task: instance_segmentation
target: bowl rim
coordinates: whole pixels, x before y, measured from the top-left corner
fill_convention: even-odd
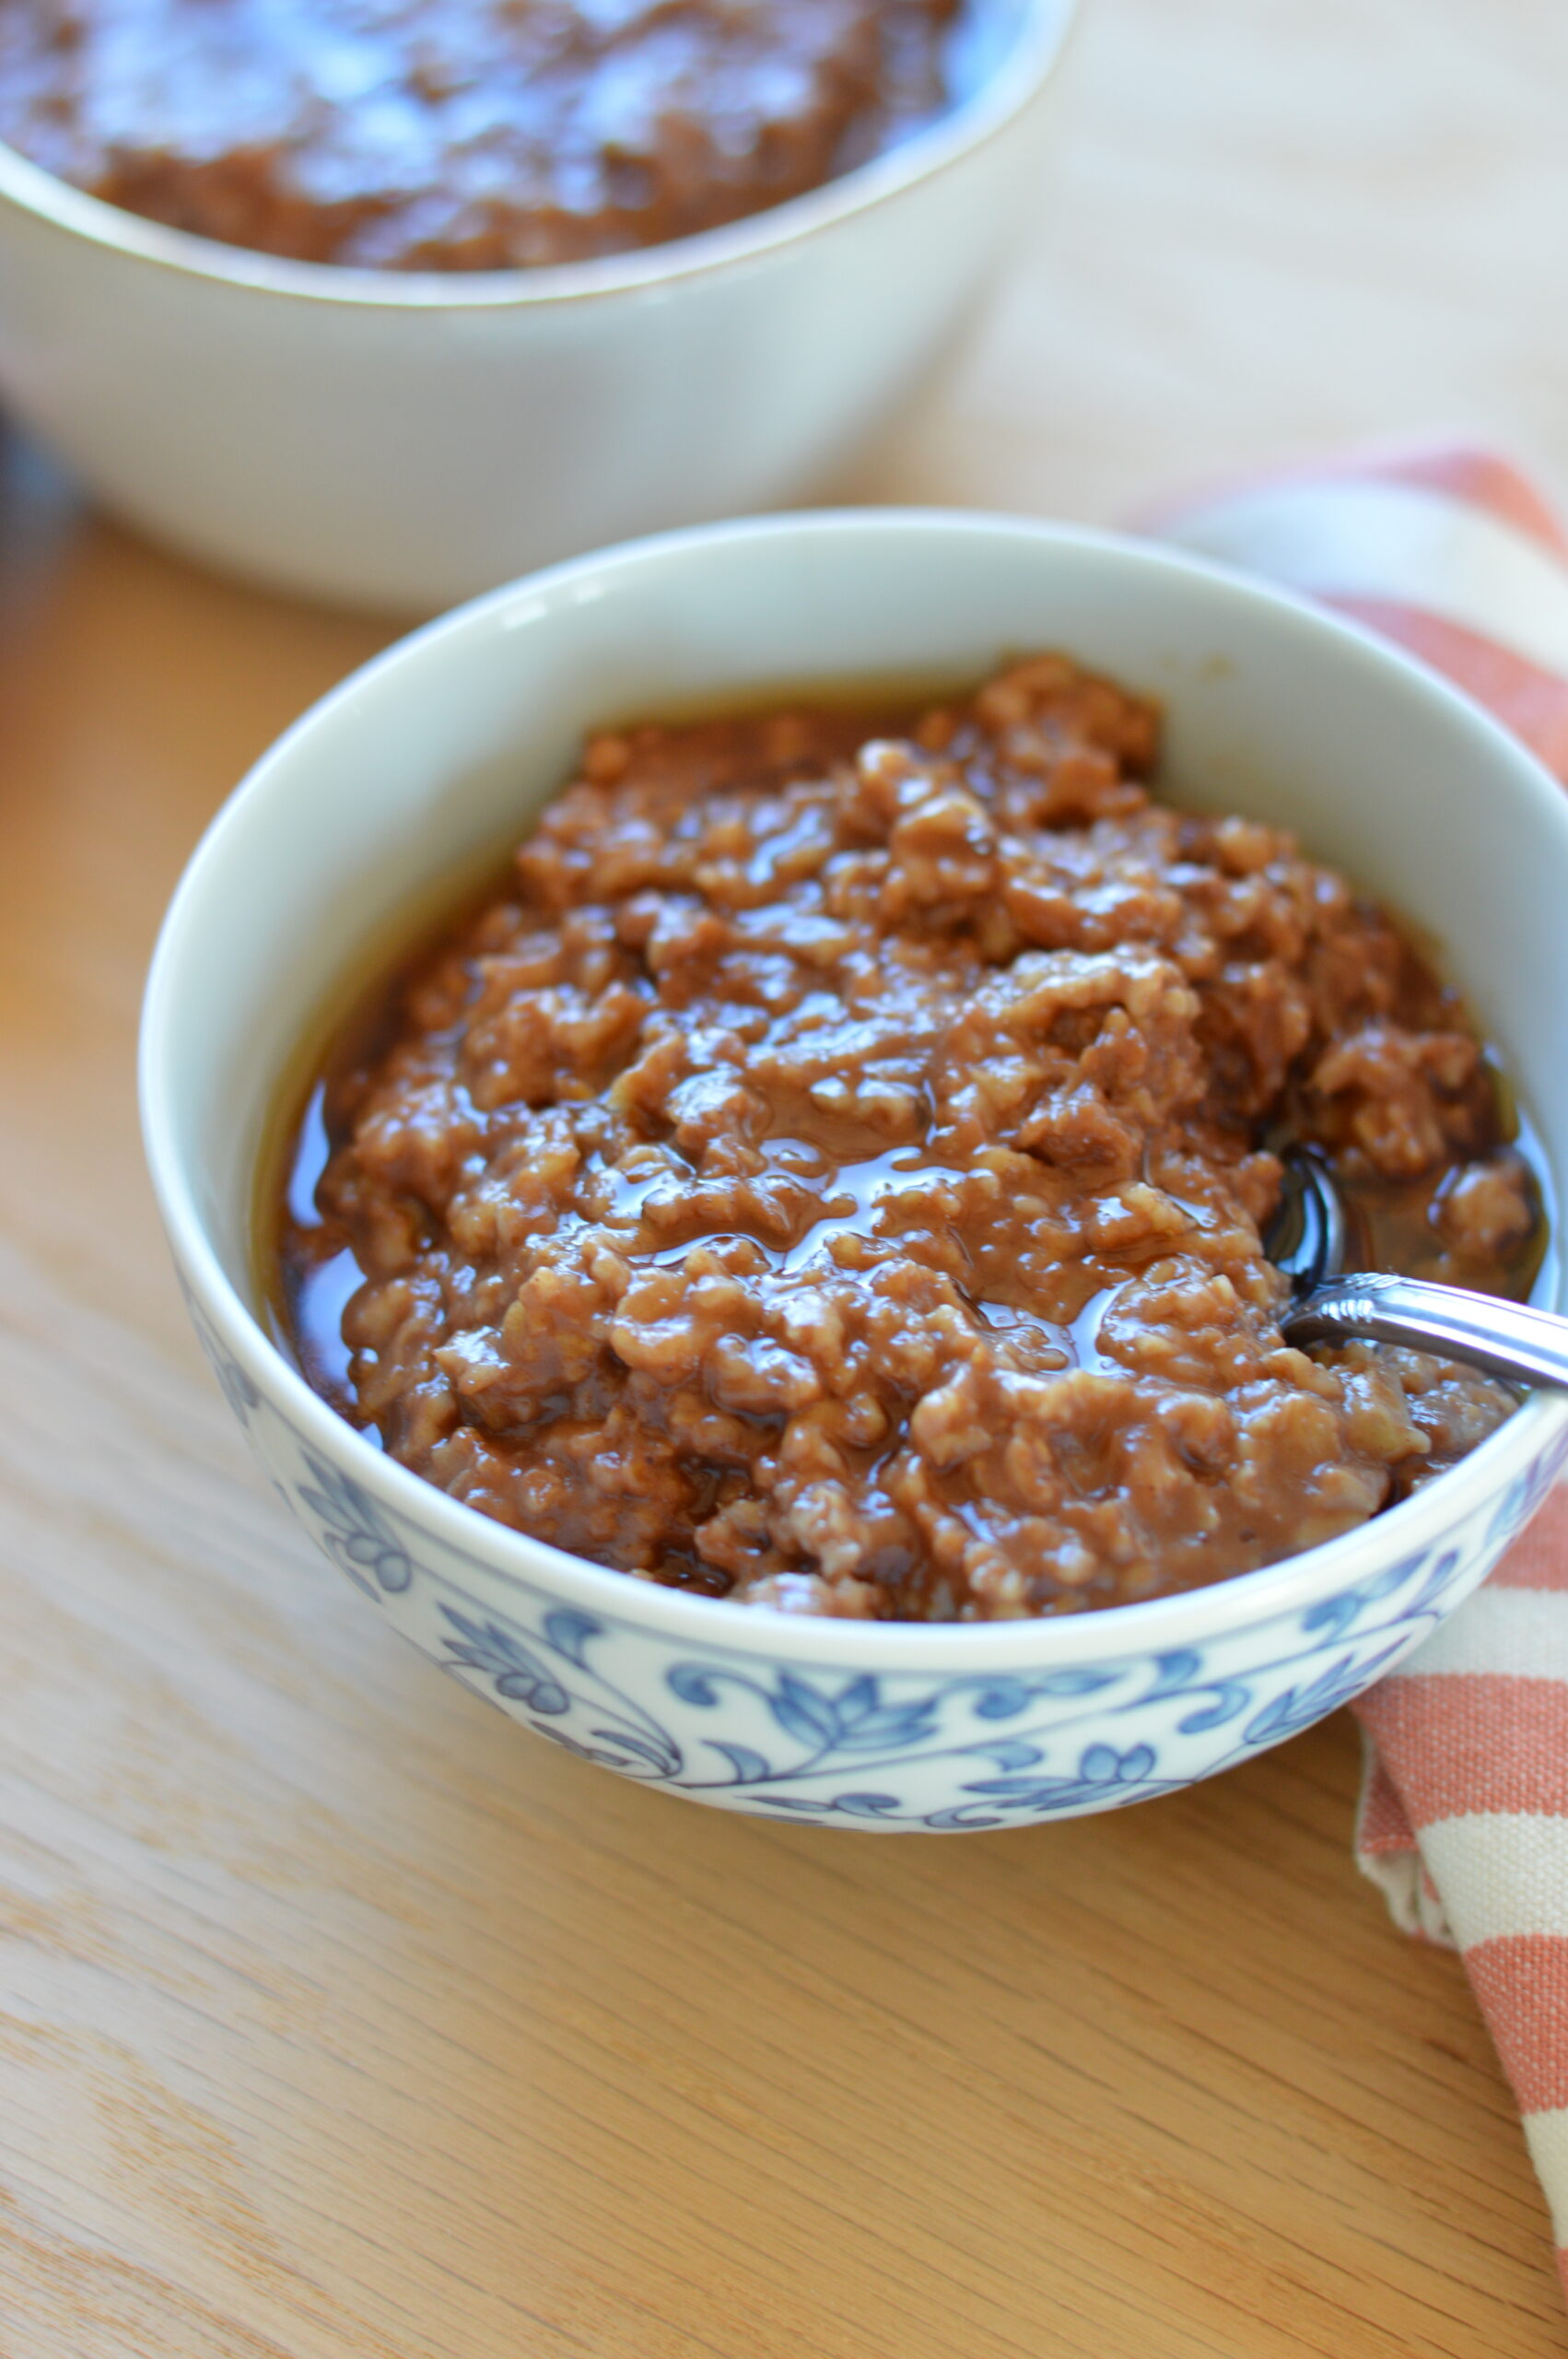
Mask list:
[[[100,248],[177,275],[266,296],[394,311],[479,311],[591,302],[625,294],[656,299],[668,288],[757,262],[866,212],[952,169],[1015,120],[1049,82],[1082,18],[1082,0],[1022,0],[1018,20],[1003,53],[966,96],[898,145],[837,178],[737,221],[656,245],[576,263],[480,272],[386,271],[271,255],[158,223],[80,190],[0,141],[0,200]]]
[[[591,576],[724,544],[866,533],[1024,541],[1060,557],[1099,555],[1270,610],[1286,628],[1335,643],[1351,662],[1399,681],[1469,740],[1476,762],[1511,770],[1568,849],[1568,795],[1539,760],[1485,710],[1433,671],[1368,628],[1245,572],[1123,533],[981,511],[904,507],[804,511],[685,527],[581,554],[481,594],[398,639],[314,702],[266,749],[219,806],[186,863],[160,927],[145,989],[138,1044],[138,1095],[145,1156],[177,1268],[225,1348],[295,1435],[339,1464],[375,1501],[404,1518],[486,1579],[579,1605],[608,1624],[632,1624],[680,1643],[895,1672],[1076,1662],[1211,1641],[1315,1603],[1386,1563],[1395,1520],[1400,1556],[1429,1547],[1466,1514],[1456,1486],[1484,1493],[1516,1475],[1555,1427],[1568,1427],[1568,1393],[1536,1391],[1497,1431],[1434,1481],[1370,1522],[1290,1557],[1194,1590],[1072,1614],[977,1623],[891,1623],[796,1614],[701,1597],[637,1579],[485,1518],[378,1449],[310,1388],[230,1281],[207,1234],[175,1135],[176,1073],[166,1045],[185,946],[225,836],[316,729],[344,709],[377,694],[384,676],[472,632],[515,628],[580,596]]]

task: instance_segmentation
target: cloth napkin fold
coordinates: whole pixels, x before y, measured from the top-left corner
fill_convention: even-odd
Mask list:
[[[1480,1589],[1418,1650],[1356,1705],[1365,1738],[1365,1769],[1355,1837],[1359,1865],[1381,1887],[1401,1929],[1458,1949],[1519,2105],[1528,2145],[1552,2214],[1559,2272],[1568,2294],[1568,1484],[1562,1485]],[[1145,530],[1193,552],[1270,579],[1386,634],[1482,701],[1568,783],[1568,537],[1539,494],[1509,464],[1483,451],[1441,446],[1369,455],[1221,488],[1144,519]]]

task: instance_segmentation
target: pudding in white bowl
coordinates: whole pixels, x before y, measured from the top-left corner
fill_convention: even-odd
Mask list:
[[[0,144],[0,393],[113,512],[197,558],[289,592],[402,612],[427,613],[537,566],[617,537],[799,499],[860,443],[971,311],[1036,196],[1075,0],[971,0],[953,24],[952,103],[883,151],[813,188],[670,241],[512,268],[424,268],[415,231],[394,268],[256,251],[110,204]],[[146,199],[215,223],[231,213],[242,236],[281,210],[277,187],[240,204],[258,162],[240,147],[231,175],[209,169]],[[329,148],[320,162],[329,189],[356,176]],[[235,25],[293,22],[255,10]]]
[[[329,1554],[436,1660],[535,1728],[615,1768],[730,1807],[883,1826],[1002,1825],[1129,1802],[1206,1776],[1331,1710],[1401,1656],[1477,1583],[1542,1492],[1568,1441],[1565,1404],[1539,1394],[1410,1496],[1272,1565],[1106,1609],[924,1621],[787,1613],[636,1579],[509,1527],[415,1476],[324,1402],[275,1341],[254,1257],[257,1175],[324,1014],[440,886],[521,836],[598,728],[645,714],[746,708],[877,681],[978,681],[1020,649],[1059,649],[1164,707],[1163,793],[1280,827],[1418,924],[1504,1059],[1550,1176],[1562,1170],[1568,1113],[1552,1016],[1568,982],[1556,912],[1568,870],[1568,813],[1545,773],[1468,702],[1386,647],[1292,601],[1164,553],[1058,528],[955,515],[872,512],[730,525],[610,552],[519,584],[432,627],[348,682],[284,738],[216,821],[173,904],[148,991],[142,1086],[149,1159],[196,1320],[263,1461]]]

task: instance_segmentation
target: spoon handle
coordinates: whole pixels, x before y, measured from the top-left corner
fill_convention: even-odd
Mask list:
[[[1281,1329],[1290,1344],[1339,1343],[1359,1338],[1410,1346],[1472,1363],[1499,1377],[1527,1383],[1568,1386],[1568,1317],[1443,1284],[1383,1273],[1347,1274],[1317,1286],[1284,1313]]]

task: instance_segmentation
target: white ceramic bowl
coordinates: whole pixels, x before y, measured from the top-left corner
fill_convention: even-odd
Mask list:
[[[0,392],[114,511],[199,558],[287,589],[334,600],[425,613],[570,553],[634,533],[777,505],[808,492],[866,433],[942,345],[985,285],[1015,222],[1027,216],[1047,137],[1046,108],[1076,0],[975,0],[961,105],[897,149],[825,187],[731,227],[623,257],[527,272],[403,275],[291,263],[170,230],[83,194],[0,146]]]
[[[1503,1048],[1558,1179],[1568,1170],[1568,1077],[1560,1028],[1568,996],[1568,797],[1481,711],[1382,643],[1278,594],[1166,552],[1063,528],[952,513],[879,511],[778,519],[676,534],[571,563],[486,598],[413,637],[343,685],[285,735],[221,812],[193,860],[168,917],[150,978],[143,1031],[143,1122],[154,1181],[198,1330],[263,1465],[326,1553],[436,1661],[532,1728],[625,1774],[738,1810],[883,1827],[996,1826],[1129,1802],[1205,1777],[1308,1725],[1399,1659],[1480,1580],[1568,1453],[1568,1396],[1539,1394],[1463,1463],[1361,1531],[1272,1567],[1180,1597],[1079,1616],[977,1626],[900,1626],[780,1615],[638,1583],[503,1530],[388,1461],[314,1396],[257,1323],[250,1216],[260,1144],[285,1070],[364,948],[437,877],[515,838],[562,779],[587,726],[702,698],[895,673],[981,675],[1009,651],[1060,646],[1166,700],[1169,780],[1177,792],[1278,822],[1422,922]]]

